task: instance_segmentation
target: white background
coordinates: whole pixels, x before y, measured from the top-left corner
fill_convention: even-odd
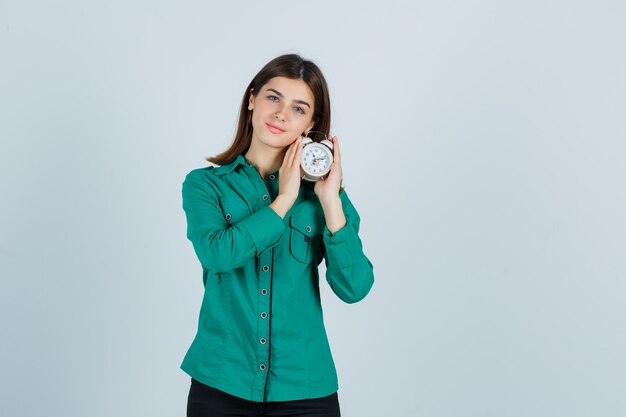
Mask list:
[[[240,100],[249,81],[269,59],[293,51],[315,61],[326,75],[331,90],[333,126],[342,146],[345,186],[360,214],[363,249],[374,265],[376,282],[367,298],[354,305],[343,304],[321,280],[326,324],[339,376],[342,417],[455,417],[626,416],[626,303],[626,163],[625,5],[620,1],[417,1],[393,2],[27,1],[5,0],[0,5],[0,413],[4,416],[184,416],[190,379],[178,367],[195,333],[202,294],[201,267],[188,240],[180,191],[186,172],[207,165],[204,157],[222,152],[232,142]]]

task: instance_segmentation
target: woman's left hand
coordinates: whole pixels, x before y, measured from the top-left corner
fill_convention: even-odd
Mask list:
[[[330,138],[333,145],[333,162],[331,165],[330,171],[326,176],[316,182],[314,186],[314,191],[320,200],[332,198],[338,196],[340,188],[342,184],[342,179],[341,156],[337,137],[334,136]]]

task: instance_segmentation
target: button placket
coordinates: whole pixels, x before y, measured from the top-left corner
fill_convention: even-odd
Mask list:
[[[272,257],[273,249],[270,250],[261,255],[258,259],[260,267],[259,270],[259,294],[257,316],[258,323],[256,335],[257,345],[257,364],[261,364],[259,367],[260,371],[265,371],[268,367],[269,362],[270,332],[270,323],[268,311],[270,311],[270,304],[269,289],[271,285],[272,270],[270,266]]]
[[[268,184],[256,169],[257,168],[253,168],[256,174],[258,174],[254,177],[259,179],[253,182],[258,195],[260,194],[262,202],[267,202],[269,200],[270,188],[273,188],[268,186]],[[276,177],[272,174],[270,177],[274,176],[275,177],[270,179],[273,179]]]

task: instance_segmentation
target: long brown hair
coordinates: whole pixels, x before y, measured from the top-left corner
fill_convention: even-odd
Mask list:
[[[321,71],[316,64],[296,54],[287,54],[275,58],[266,64],[251,81],[244,92],[239,112],[238,127],[233,143],[227,150],[215,156],[206,158],[207,161],[220,165],[231,163],[240,153],[245,153],[249,148],[252,138],[252,110],[248,110],[249,93],[252,93],[256,97],[261,89],[270,79],[280,76],[297,80],[303,80],[308,86],[314,95],[314,110],[312,119],[315,122],[311,130],[323,132],[327,136],[330,131],[331,118],[330,101],[327,83]]]

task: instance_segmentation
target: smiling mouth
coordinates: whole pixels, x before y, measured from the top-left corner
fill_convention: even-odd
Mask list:
[[[281,129],[270,124],[266,123],[267,126],[270,131],[274,133],[282,133],[286,131],[282,129]]]

